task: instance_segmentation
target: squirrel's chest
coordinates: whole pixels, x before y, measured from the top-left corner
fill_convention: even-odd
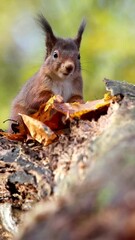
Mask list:
[[[55,95],[61,95],[66,103],[70,97],[71,97],[73,89],[72,82],[68,80],[69,81],[57,81],[53,82],[52,90]]]

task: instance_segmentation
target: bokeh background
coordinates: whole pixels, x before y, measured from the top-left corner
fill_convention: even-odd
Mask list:
[[[15,96],[25,81],[31,77],[39,68],[43,61],[45,53],[44,42],[44,35],[35,20],[37,13],[42,12],[50,22],[56,35],[64,37],[73,37],[76,35],[77,29],[83,17],[87,18],[87,26],[83,38],[81,49],[81,55],[82,71],[84,82],[84,94],[85,100],[89,100],[102,98],[105,91],[105,88],[102,80],[105,77],[118,80],[125,80],[132,83],[135,83],[135,1],[133,0],[79,0],[33,0],[1,0],[0,3],[0,128],[6,129],[7,123],[3,124],[3,121],[9,117],[10,108],[12,100]]]

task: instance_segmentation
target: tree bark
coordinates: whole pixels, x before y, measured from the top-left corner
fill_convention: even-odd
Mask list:
[[[0,175],[1,179],[0,190],[0,196],[1,202],[0,206],[1,224],[1,239],[14,239],[15,232],[19,232],[17,239],[21,240],[54,239],[67,239],[71,240],[86,239],[135,239],[135,177],[135,115],[135,86],[124,82],[115,81],[104,79],[106,87],[110,92],[112,96],[117,96],[108,109],[95,120],[90,121],[86,120],[71,123],[70,131],[60,136],[59,141],[52,144],[47,147],[43,147],[39,144],[33,142],[25,143],[17,143],[0,137]],[[33,219],[30,221],[24,221],[24,212],[28,212],[27,219]]]

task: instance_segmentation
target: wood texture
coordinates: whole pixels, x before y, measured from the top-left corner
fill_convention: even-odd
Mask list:
[[[111,91],[111,95],[118,95],[123,96],[121,100],[113,102],[106,113],[95,120],[90,121],[84,120],[77,122],[73,122],[70,127],[70,131],[60,136],[59,141],[52,144],[45,148],[38,144],[30,141],[29,144],[22,144],[9,141],[1,137],[0,140],[0,195],[1,235],[3,240],[8,239],[14,239],[14,233],[20,230],[15,239],[24,240],[50,239],[48,240],[59,239],[81,240],[90,239],[135,239],[135,169],[135,103],[134,99],[135,91],[135,86],[124,82],[108,80],[104,80],[107,90]],[[8,210],[9,222],[6,221],[3,208]],[[23,212],[27,212],[25,221]]]

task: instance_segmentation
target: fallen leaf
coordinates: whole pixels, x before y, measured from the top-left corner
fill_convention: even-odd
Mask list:
[[[85,114],[94,111],[99,110],[104,107],[107,106],[109,106],[111,101],[111,98],[106,99],[108,100],[102,99],[93,101],[89,101],[83,104],[77,103],[79,102],[71,103],[64,103],[58,104],[60,103],[54,102],[53,105],[54,109],[58,111],[59,112],[63,113],[68,118],[74,118],[78,117],[79,118]]]
[[[32,138],[39,142],[40,143],[41,143],[45,146],[46,146],[51,143],[52,143],[53,140],[57,137],[56,135],[50,128],[40,121],[24,114],[19,114],[22,118],[24,123],[27,127]]]
[[[37,113],[33,114],[32,117],[39,120],[48,126],[53,130],[56,130],[61,129],[65,127],[67,127],[67,119],[74,118],[80,118],[84,116],[85,114],[96,111],[99,111],[99,115],[100,115],[100,111],[105,107],[107,107],[109,106],[111,101],[111,97],[109,94],[105,94],[104,99],[97,100],[93,101],[89,101],[83,104],[78,103],[80,102],[68,103],[64,103],[62,97],[58,95],[54,96],[49,99],[47,103],[42,105]],[[89,121],[89,117],[87,115],[88,119]],[[65,119],[62,117],[65,116]]]
[[[63,102],[63,98],[61,96],[57,95],[56,95],[52,97],[47,101],[47,103],[41,105],[37,113],[31,115],[31,117],[37,119],[42,122],[46,125],[50,127],[53,130],[58,130],[66,127],[66,126],[62,120],[62,117],[64,114],[57,110],[54,105],[56,104],[54,103],[61,105]]]
[[[21,141],[26,140],[28,135],[31,135],[31,137],[41,143],[45,146],[53,142],[54,139],[56,139],[57,135],[61,134],[62,132],[65,128],[69,128],[69,124],[71,120],[75,118],[91,120],[92,118],[97,119],[103,114],[105,114],[111,101],[112,101],[112,97],[107,93],[106,95],[105,93],[104,99],[97,100],[93,101],[89,101],[85,103],[82,104],[78,102],[70,103],[64,103],[62,96],[56,95],[52,97],[45,103],[41,105],[38,111],[30,116],[28,116],[24,114],[20,114],[23,120],[23,123],[18,127],[19,131],[19,133],[13,134],[2,132],[1,134],[9,139]],[[58,134],[55,133],[57,132]]]
[[[7,132],[0,132],[0,136],[1,135],[11,140],[18,141],[24,141],[24,140],[26,137],[27,136],[21,133],[18,133],[14,134]]]

